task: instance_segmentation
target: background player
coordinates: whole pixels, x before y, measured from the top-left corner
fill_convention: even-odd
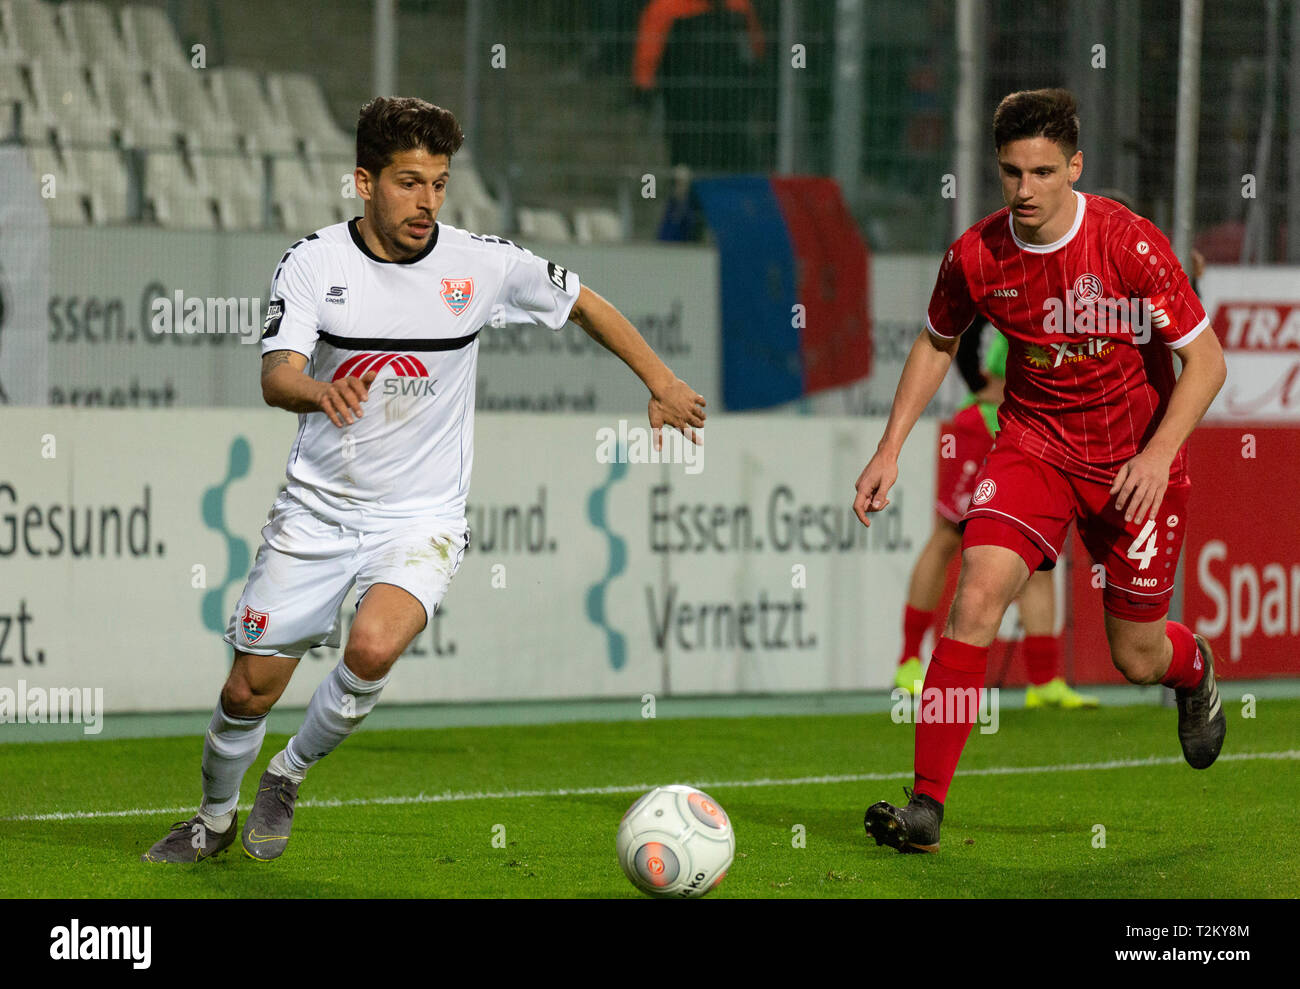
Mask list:
[[[961,408],[943,434],[941,443],[951,438],[952,450],[943,450],[939,461],[934,528],[912,571],[904,613],[904,640],[894,685],[911,693],[925,677],[920,655],[923,638],[931,626],[944,590],[949,564],[961,545],[959,524],[970,503],[978,473],[997,432],[997,411],[1002,401],[1006,370],[1007,340],[983,319],[961,336],[954,363],[970,391]],[[1018,599],[1020,622],[1025,634],[1022,643],[1029,683],[1025,703],[1027,708],[1058,707],[1065,709],[1094,708],[1100,704],[1096,696],[1082,695],[1070,688],[1061,673],[1062,642],[1056,632],[1055,589],[1050,571],[1034,572]]]
[[[260,751],[269,710],[280,697],[305,651],[320,644],[338,645],[340,606],[355,584],[358,606],[342,660],[316,689],[301,727],[264,773],[242,835],[244,852],[259,861],[279,857],[288,842],[299,785],[312,765],[335,749],[374,708],[392,666],[437,609],[469,543],[465,509],[472,463],[478,332],[483,325],[527,324],[559,330],[569,318],[628,364],[650,389],[648,416],[658,444],[665,423],[698,443],[694,428],[704,425],[704,399],[671,372],[623,315],[568,271],[500,238],[475,235],[437,222],[462,134],[453,114],[421,100],[377,98],[361,109],[357,132],[356,190],[365,202],[364,217],[324,228],[291,246],[275,271],[262,340],[262,389],[267,403],[299,414],[299,429],[287,465],[288,487],[274,503],[255,562],[225,637],[234,647],[234,661],[207,732],[202,759],[203,800],[196,816],[175,826],[142,857],[149,862],[199,861],[222,851],[235,841],[240,782]]]
[[[1166,621],[1186,520],[1189,482],[1184,444],[1223,384],[1227,371],[1219,342],[1168,241],[1154,225],[1114,202],[1074,192],[1083,164],[1075,99],[1063,89],[1010,93],[994,113],[994,141],[1006,208],[976,223],[953,244],[943,259],[922,332],[905,364],[884,436],[857,482],[854,508],[861,521],[887,506],[902,443],[949,370],[957,337],[982,313],[1009,338],[1008,375],[998,438],[986,462],[963,524],[963,559],[956,598],[926,674],[925,689],[947,698],[982,687],[990,646],[1005,610],[1035,570],[1053,566],[1072,520],[1106,579],[1102,602],[1112,662],[1132,683],[1163,683],[1176,689],[1179,741],[1189,765],[1205,769],[1217,759],[1226,728],[1208,643],[1179,622]],[[916,728],[915,786],[904,809],[880,801],[868,809],[864,824],[872,838],[903,851],[937,851],[946,795],[974,718],[930,717],[923,703]],[[1134,307],[1103,335],[1097,316],[1114,301]],[[1175,379],[1170,351],[1183,363]]]

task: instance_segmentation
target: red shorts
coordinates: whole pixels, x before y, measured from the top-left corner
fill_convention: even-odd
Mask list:
[[[958,413],[951,422],[941,425],[939,433],[939,455],[937,476],[936,511],[942,516],[955,524],[959,523],[969,507],[981,466],[994,441],[976,404]]]
[[[1019,552],[1031,571],[1053,568],[1065,542],[1071,521],[1077,520],[1079,532],[1091,558],[1104,576],[1103,604],[1107,612],[1121,619],[1143,622],[1164,618],[1174,591],[1174,578],[1185,531],[1190,482],[1169,483],[1155,521],[1125,521],[1123,512],[1117,511],[1109,484],[1076,477],[1032,457],[1006,442],[996,445],[987,458],[963,522],[963,549],[973,545],[1002,545]]]

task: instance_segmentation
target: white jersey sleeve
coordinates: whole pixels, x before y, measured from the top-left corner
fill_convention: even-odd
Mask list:
[[[504,274],[497,301],[501,309],[494,309],[503,325],[538,325],[557,330],[564,326],[578,297],[580,288],[578,276],[562,266],[546,260],[523,248],[517,248]]]
[[[262,355],[279,350],[292,350],[311,358],[316,345],[320,322],[318,310],[323,294],[320,271],[308,240],[317,238],[314,234],[309,238],[299,241],[286,252],[273,276],[261,340]]]

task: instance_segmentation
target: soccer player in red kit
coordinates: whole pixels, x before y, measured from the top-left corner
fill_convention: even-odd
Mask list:
[[[868,835],[903,852],[938,851],[944,801],[975,716],[974,704],[952,701],[977,696],[984,682],[988,651],[1006,609],[1035,570],[1053,568],[1073,520],[1093,561],[1105,568],[1104,621],[1113,664],[1130,682],[1174,687],[1178,706],[1178,734],[1185,758],[1195,769],[1211,766],[1220,751],[1226,727],[1208,642],[1166,617],[1184,532],[1189,483],[1185,443],[1224,382],[1226,369],[1219,342],[1166,237],[1151,223],[1110,200],[1073,191],[1082,169],[1075,99],[1064,89],[1012,92],[994,114],[994,140],[1006,208],[974,224],[944,254],[923,330],[905,364],[883,438],[856,483],[855,511],[862,522],[888,505],[901,445],[947,373],[959,336],[981,313],[1008,338],[1010,346],[1000,429],[962,521],[962,566],[955,600],[927,671],[915,736],[915,783],[905,808],[877,802],[865,814]],[[1183,368],[1175,377],[1170,352],[1178,354]]]

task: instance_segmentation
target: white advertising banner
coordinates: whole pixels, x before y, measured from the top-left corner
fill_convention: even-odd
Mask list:
[[[1203,304],[1223,345],[1228,372],[1226,382],[1207,413],[1206,421],[1222,423],[1249,421],[1300,424],[1300,268],[1280,266],[1243,267],[1208,265],[1200,286]]]
[[[852,516],[853,484],[884,429],[882,419],[711,417],[705,446],[688,454],[670,436],[665,455],[652,454],[643,420],[583,415],[552,417],[484,413],[479,419],[470,513],[473,543],[440,611],[397,665],[385,701],[423,701],[747,693],[888,687],[897,655],[907,574],[932,522],[934,426],[922,421],[909,442],[889,507],[867,531]],[[6,441],[0,448],[0,687],[103,688],[108,711],[205,709],[212,705],[228,667],[231,649],[221,639],[260,541],[259,531],[279,487],[297,419],[277,410],[78,411],[25,409],[6,412]],[[284,699],[303,706],[338,651],[318,648],[307,655]],[[344,605],[344,631],[354,615],[351,599]]]
[[[53,231],[54,250],[47,307],[50,362],[48,403],[55,406],[141,408],[226,406],[261,407],[258,342],[272,273],[293,239],[281,234],[221,234],[136,228],[60,229]],[[524,244],[536,253],[565,265],[626,315],[671,368],[710,400],[720,402],[717,255],[713,248],[647,245]],[[478,409],[486,411],[589,412],[637,413],[649,399],[645,388],[619,361],[571,322],[559,331],[514,326],[482,328],[478,377]],[[47,297],[34,283],[22,293],[36,300]],[[44,404],[43,386],[22,404]],[[4,361],[11,334],[0,337],[0,361]]]

